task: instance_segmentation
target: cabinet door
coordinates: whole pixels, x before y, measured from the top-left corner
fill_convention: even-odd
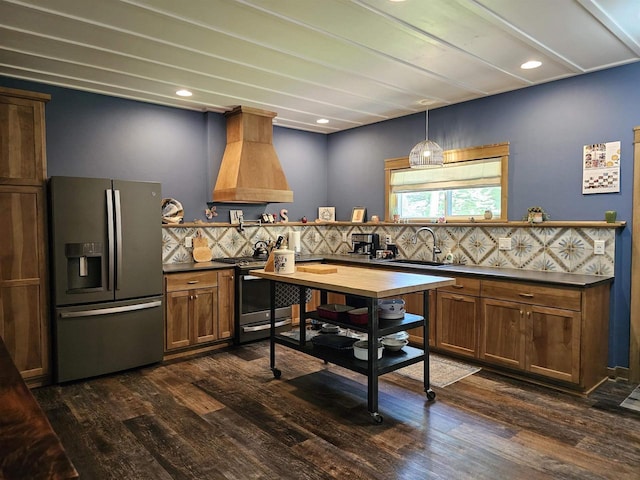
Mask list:
[[[45,153],[44,105],[43,101],[13,97],[9,95],[2,95],[7,89],[0,89],[0,147],[0,178],[6,183],[20,185],[41,185],[46,178]],[[48,96],[41,96],[44,101]]]
[[[218,339],[225,339],[233,337],[234,323],[234,298],[235,294],[234,281],[234,269],[218,271]]]
[[[190,322],[189,308],[191,292],[187,291],[167,292],[166,297],[166,350],[184,347],[190,345],[190,330],[189,326]]]
[[[427,293],[430,295],[429,300],[429,345],[433,347],[436,345],[436,333],[437,329],[436,324],[436,290],[431,290]],[[423,292],[409,294],[402,297],[405,301],[405,308],[408,313],[412,313],[418,315],[423,315]],[[422,347],[424,344],[423,329],[420,327],[408,330],[411,344]]]
[[[525,364],[524,351],[524,326],[525,308],[523,304],[492,299],[482,299],[482,328],[480,338],[480,359],[513,368],[524,369]]]
[[[201,289],[190,291],[191,295],[191,316],[193,332],[193,343],[196,344],[212,341],[217,338],[218,301],[218,287]]]
[[[477,357],[477,341],[479,329],[478,319],[479,315],[479,301],[477,297],[437,291],[437,321],[436,346],[441,349],[450,351],[468,357]]]
[[[531,372],[549,377],[574,383],[579,382],[580,366],[580,313],[574,311],[535,306],[527,308],[526,317],[527,331],[526,352],[526,369]]]
[[[2,231],[0,242],[0,333],[15,364],[25,379],[37,380],[36,377],[48,374],[48,331],[46,294],[45,233],[43,216],[45,209],[43,188],[0,185],[0,223]]]
[[[25,380],[45,374],[43,334],[41,323],[41,305],[37,300],[40,296],[40,288],[38,284],[28,284],[8,283],[0,282],[0,334],[14,363]]]

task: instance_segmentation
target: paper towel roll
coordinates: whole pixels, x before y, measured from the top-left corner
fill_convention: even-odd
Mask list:
[[[289,234],[289,243],[288,241],[289,248],[293,249],[296,253],[299,253],[301,249],[300,232],[298,231],[290,231]]]

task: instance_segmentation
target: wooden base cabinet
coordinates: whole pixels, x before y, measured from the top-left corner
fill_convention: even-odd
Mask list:
[[[589,391],[606,378],[608,331],[609,283],[586,289],[513,282],[482,280],[482,328],[480,332],[480,359],[489,363],[577,386],[583,391]]]
[[[234,269],[214,270],[197,272],[179,273],[165,275],[165,308],[166,332],[165,351],[201,345],[222,340],[230,340],[233,335],[233,300],[234,290],[233,283]]]

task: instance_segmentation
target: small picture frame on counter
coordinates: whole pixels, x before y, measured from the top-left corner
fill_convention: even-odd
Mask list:
[[[320,221],[333,222],[335,221],[335,207],[325,206],[327,207],[319,207],[318,212],[318,218]]]
[[[366,208],[364,207],[354,207],[352,213],[351,222],[354,223],[362,223],[366,222]]]
[[[230,210],[230,222],[232,225],[236,225],[240,224],[240,221],[243,216],[243,211],[241,210]]]

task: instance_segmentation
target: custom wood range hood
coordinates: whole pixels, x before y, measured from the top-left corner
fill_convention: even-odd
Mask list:
[[[293,196],[272,143],[273,134],[272,119],[276,116],[274,112],[239,106],[224,114],[227,118],[227,142],[213,193],[213,201],[224,202],[251,203],[293,202]]]

